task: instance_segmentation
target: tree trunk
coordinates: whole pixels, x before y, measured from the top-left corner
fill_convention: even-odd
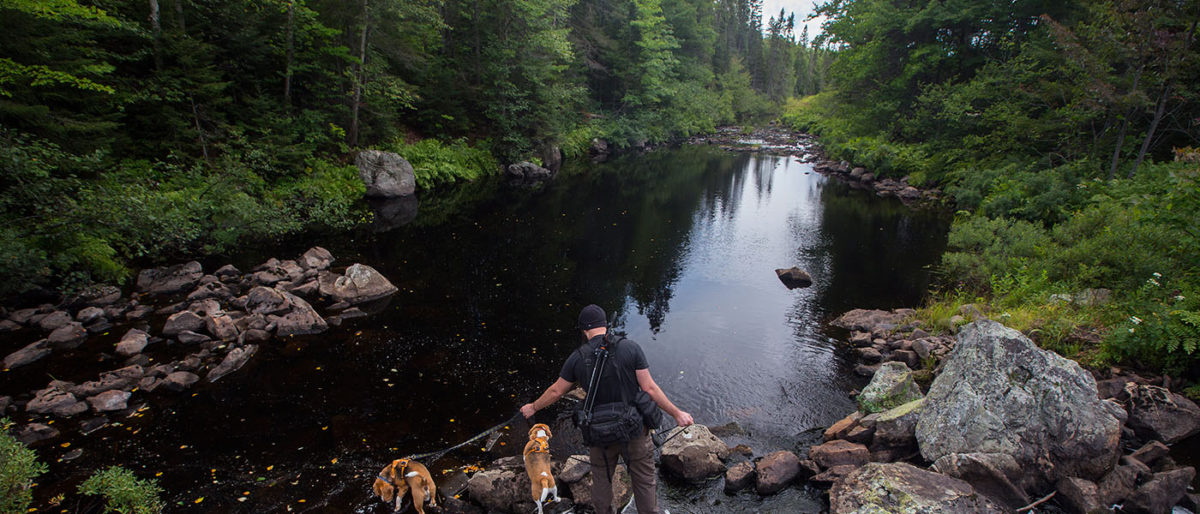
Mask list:
[[[187,30],[183,7],[183,0],[174,0],[174,6],[175,10],[178,24],[181,32],[186,34]]]
[[[1119,162],[1119,158],[1124,142],[1128,125],[1128,121],[1135,113],[1135,109],[1131,109],[1122,121],[1108,174],[1108,180],[1112,180],[1115,176],[1116,169]],[[1136,92],[1140,78],[1144,65],[1138,67],[1132,87],[1129,94]]]
[[[286,36],[286,69],[283,96],[283,101],[286,107],[290,107],[291,103],[291,91],[293,71],[294,53],[294,0],[288,0]]]
[[[357,66],[358,68],[355,79],[352,103],[352,117],[350,129],[348,133],[348,142],[349,146],[353,147],[357,146],[358,141],[359,123],[359,113],[362,96],[363,84],[365,76],[365,69],[366,47],[368,28],[368,4],[367,0],[362,0],[362,15],[363,25],[360,38],[359,56],[360,60]]]
[[[1133,167],[1126,178],[1133,178],[1141,163],[1142,163],[1152,141],[1156,129],[1164,114],[1166,103],[1171,91],[1171,85],[1167,84],[1164,88],[1160,97],[1150,126],[1148,130]]]
[[[149,0],[149,4],[150,12],[148,17],[151,25],[153,40],[153,47],[155,67],[156,71],[162,72],[163,64],[161,53],[161,29],[159,5],[157,0]]]

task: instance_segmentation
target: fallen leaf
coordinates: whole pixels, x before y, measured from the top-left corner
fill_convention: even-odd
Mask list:
[[[274,466],[272,465],[271,465],[266,468],[267,471],[271,471],[272,470]]]
[[[198,504],[202,502],[204,499],[204,497],[199,497],[193,502],[197,504]]]
[[[336,459],[335,457],[333,460],[332,458],[331,464],[336,464],[338,461],[337,457]]]

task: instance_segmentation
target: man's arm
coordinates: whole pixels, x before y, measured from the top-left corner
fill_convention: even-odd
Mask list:
[[[559,377],[538,399],[531,403],[525,405],[520,408],[521,413],[528,419],[532,417],[536,412],[554,403],[564,394],[569,391],[575,382],[570,382],[563,378]]]
[[[656,383],[652,377],[648,369],[640,369],[636,371],[636,375],[640,388],[647,393],[656,404],[674,418],[679,426],[687,426],[694,423],[692,416],[688,413],[681,410],[672,403]]]

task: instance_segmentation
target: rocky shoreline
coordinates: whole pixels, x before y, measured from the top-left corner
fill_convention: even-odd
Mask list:
[[[370,303],[389,297],[398,289],[372,267],[355,263],[338,272],[330,271],[335,257],[319,246],[292,260],[271,259],[245,274],[229,264],[206,274],[198,262],[144,270],[138,275],[134,291],[127,296],[117,287],[104,286],[60,303],[12,311],[0,323],[0,334],[45,336],[7,355],[2,362],[5,372],[60,355],[73,356],[91,338],[104,336],[116,328],[125,331],[113,348],[100,353],[101,361],[121,361],[121,367],[99,373],[96,379],[78,383],[52,379],[44,388],[11,396],[0,396],[0,414],[23,412],[29,420],[15,429],[17,438],[27,444],[57,437],[61,432],[50,423],[87,416],[77,427],[84,435],[104,427],[113,419],[137,414],[142,405],[138,398],[148,394],[181,393],[202,380],[211,384],[238,370],[254,356],[260,345],[272,340],[323,332],[347,319],[369,315]],[[309,300],[327,312],[323,317]]]

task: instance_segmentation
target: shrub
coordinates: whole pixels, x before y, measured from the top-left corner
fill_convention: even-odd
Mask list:
[[[0,513],[25,513],[32,499],[32,480],[47,470],[46,464],[36,461],[36,453],[12,437],[8,432],[13,423],[7,418],[1,418],[0,423]]]
[[[1014,273],[1024,267],[1032,260],[1041,259],[1052,241],[1044,229],[1026,221],[978,216],[961,217],[954,222],[948,236],[947,251],[943,256],[940,272],[945,284],[955,284],[977,292],[990,292],[993,278]]]
[[[385,149],[398,153],[413,165],[417,186],[423,189],[429,189],[443,183],[449,183],[461,180],[471,180],[495,173],[499,170],[499,164],[487,149],[487,144],[472,146],[462,139],[447,143],[434,139],[425,139],[409,145],[399,140],[393,143]]]
[[[162,512],[166,504],[158,497],[163,492],[153,479],[144,480],[137,478],[132,472],[119,466],[113,466],[94,474],[81,484],[79,490],[84,495],[102,495],[106,499],[105,512],[117,512],[123,514],[153,514]]]
[[[1116,359],[1136,359],[1147,365],[1163,368],[1171,372],[1179,372],[1200,359],[1200,310],[1199,290],[1193,286],[1182,284],[1173,284],[1168,276],[1156,272],[1151,275],[1129,299],[1117,308],[1125,310],[1126,318],[1115,326],[1106,341],[1106,355]]]

